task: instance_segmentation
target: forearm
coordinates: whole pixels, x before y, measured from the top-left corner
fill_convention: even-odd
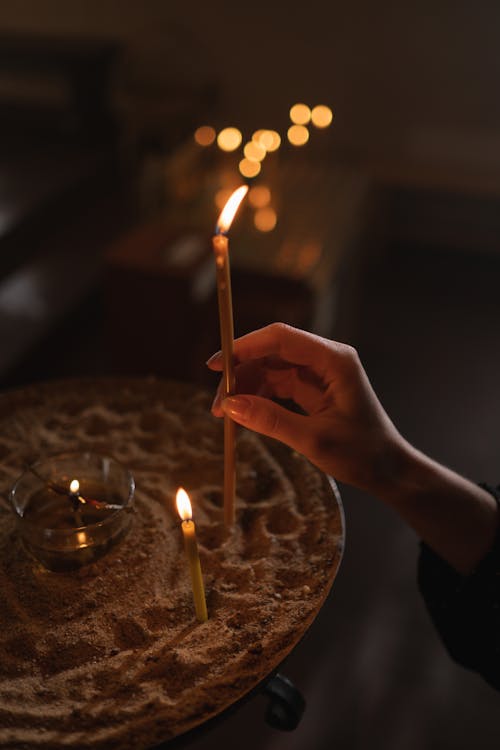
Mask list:
[[[465,574],[471,573],[491,548],[498,526],[498,509],[495,499],[484,489],[424,455],[402,439],[399,444],[392,449],[391,476],[379,477],[371,491],[382,501],[393,508],[415,531],[426,544],[458,571]]]

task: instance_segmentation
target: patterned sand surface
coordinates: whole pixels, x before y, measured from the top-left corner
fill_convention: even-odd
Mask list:
[[[26,461],[61,452],[90,450],[114,456],[130,469],[136,480],[135,509],[130,534],[101,560],[72,573],[50,573],[28,556],[18,538],[12,512],[0,506],[0,747],[20,748],[146,748],[180,734],[224,710],[274,670],[308,629],[330,589],[342,557],[343,512],[329,481],[300,456],[244,430],[238,432],[237,523],[228,534],[222,522],[222,426],[209,412],[210,395],[180,384],[151,379],[101,380],[55,382],[0,395],[0,492],[4,497]],[[193,504],[209,611],[208,623],[196,623],[174,497],[179,484],[188,490]]]

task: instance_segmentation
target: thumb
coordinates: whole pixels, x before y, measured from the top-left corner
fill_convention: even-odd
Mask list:
[[[224,413],[236,422],[255,431],[276,439],[301,452],[300,437],[306,431],[303,422],[305,417],[294,413],[280,406],[268,399],[257,396],[246,395],[228,396],[221,403],[221,407]]]

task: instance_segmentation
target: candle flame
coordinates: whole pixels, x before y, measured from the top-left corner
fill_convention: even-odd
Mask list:
[[[177,490],[176,499],[177,509],[180,516],[182,520],[190,520],[192,517],[192,509],[190,500],[188,495],[186,491],[181,487]]]
[[[217,222],[216,231],[218,233],[226,233],[229,229],[240,204],[248,191],[248,186],[242,185],[233,192],[224,206]]]
[[[73,494],[77,494],[79,491],[80,487],[79,482],[77,479],[73,479],[70,484],[70,492]]]

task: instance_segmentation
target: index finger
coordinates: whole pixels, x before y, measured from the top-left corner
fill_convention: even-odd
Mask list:
[[[265,327],[247,334],[235,340],[234,345],[234,351],[235,361],[239,363],[248,360],[276,356],[293,365],[306,366],[323,379],[333,376],[336,367],[345,357],[346,351],[351,348],[341,343],[323,338],[315,334],[281,323],[274,323]]]

